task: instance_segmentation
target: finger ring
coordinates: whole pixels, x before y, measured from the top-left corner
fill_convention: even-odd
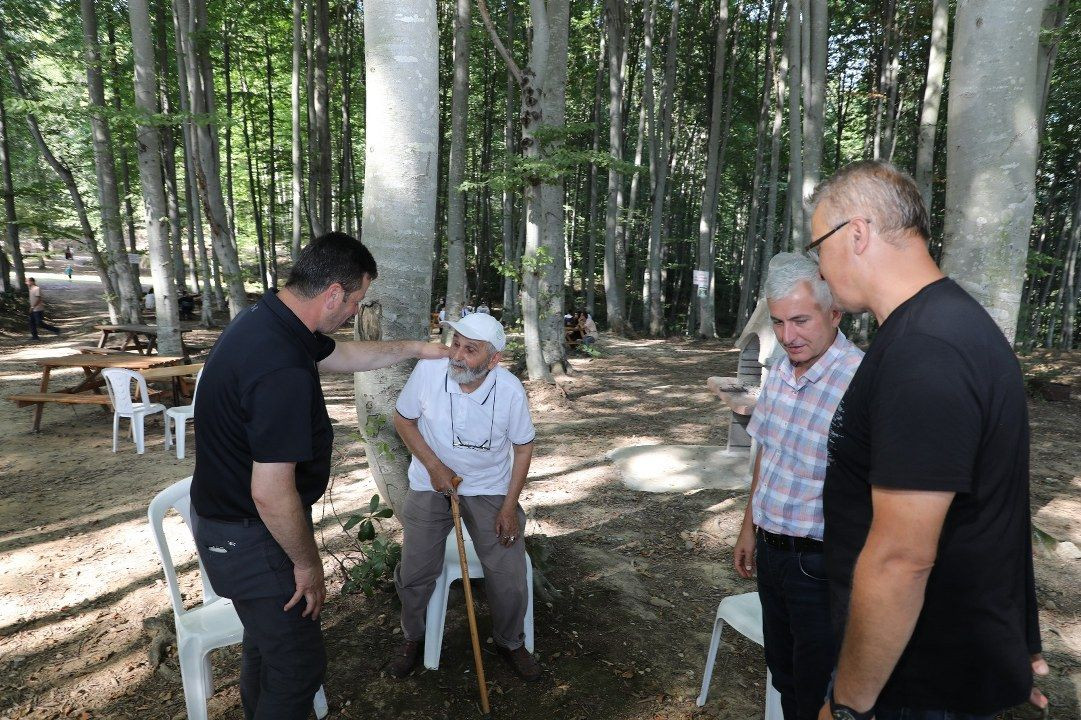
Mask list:
[[[513,542],[516,538],[516,536],[512,535],[509,539]]]

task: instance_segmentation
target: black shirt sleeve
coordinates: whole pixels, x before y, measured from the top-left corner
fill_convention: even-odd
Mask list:
[[[312,406],[316,400],[311,372],[300,368],[285,368],[268,373],[254,382],[241,399],[245,420],[244,425],[253,461],[265,463],[276,462],[303,462],[313,459],[313,445]]]
[[[899,339],[883,358],[875,382],[874,399],[871,405],[873,435],[870,484],[892,488],[966,493],[971,490],[981,431],[981,413],[972,371],[955,349],[938,338],[914,334]]]

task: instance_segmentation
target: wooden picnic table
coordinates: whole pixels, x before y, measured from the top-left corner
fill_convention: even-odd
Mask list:
[[[82,404],[93,404],[108,405],[108,397],[100,393],[100,388],[105,382],[101,375],[102,370],[109,368],[120,368],[141,371],[157,367],[181,364],[185,358],[178,356],[151,356],[128,353],[105,354],[77,354],[55,357],[40,358],[35,361],[42,367],[42,378],[39,393],[16,395],[7,398],[21,407],[35,405],[33,430],[38,433],[45,403]],[[59,391],[48,391],[52,369],[78,367],[83,370],[84,378],[77,384]]]
[[[140,354],[151,355],[156,350],[158,329],[156,325],[122,324],[111,325],[107,324],[93,326],[101,333],[97,348],[105,348],[110,336],[114,334],[123,335],[124,339],[119,349],[126,350],[131,346],[135,348]],[[185,355],[187,355],[187,349],[183,341],[184,328],[179,328],[180,336]],[[139,337],[145,337],[145,346]]]
[[[155,367],[139,371],[148,382],[157,381],[171,381],[174,406],[180,404],[180,386],[182,378],[196,376],[203,367],[205,363],[192,363]]]

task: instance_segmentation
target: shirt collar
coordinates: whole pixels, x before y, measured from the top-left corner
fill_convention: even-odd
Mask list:
[[[497,366],[490,371],[480,386],[471,393],[467,393],[463,392],[459,384],[449,377],[449,362],[448,360],[448,370],[445,380],[445,390],[449,393],[460,395],[468,398],[478,405],[485,405],[495,386],[496,378]]]
[[[807,383],[814,383],[820,380],[843,352],[845,346],[850,343],[844,334],[838,330],[834,341],[826,351],[799,379],[795,379],[795,371],[790,359],[786,353],[783,358],[781,365],[782,378],[791,386],[798,389]]]
[[[321,333],[314,333],[307,328],[289,307],[284,304],[277,294],[278,290],[272,290],[264,294],[260,304],[274,314],[281,323],[287,327],[300,342],[306,351],[314,361],[319,355],[320,345],[318,337]],[[252,308],[253,312],[260,306],[258,304]]]

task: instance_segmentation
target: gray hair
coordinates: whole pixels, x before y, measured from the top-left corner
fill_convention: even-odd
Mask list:
[[[770,260],[764,288],[764,293],[767,300],[779,300],[789,296],[796,290],[799,284],[805,282],[809,284],[814,298],[822,310],[829,311],[834,305],[833,297],[828,285],[821,276],[818,264],[803,254],[783,252],[777,254]]]
[[[873,230],[889,242],[895,242],[902,231],[912,230],[926,242],[930,237],[928,213],[919,190],[911,176],[887,162],[867,160],[852,163],[840,169],[831,177],[818,184],[810,201],[812,210],[822,207],[823,217],[830,229],[854,217],[863,217],[871,222]]]

